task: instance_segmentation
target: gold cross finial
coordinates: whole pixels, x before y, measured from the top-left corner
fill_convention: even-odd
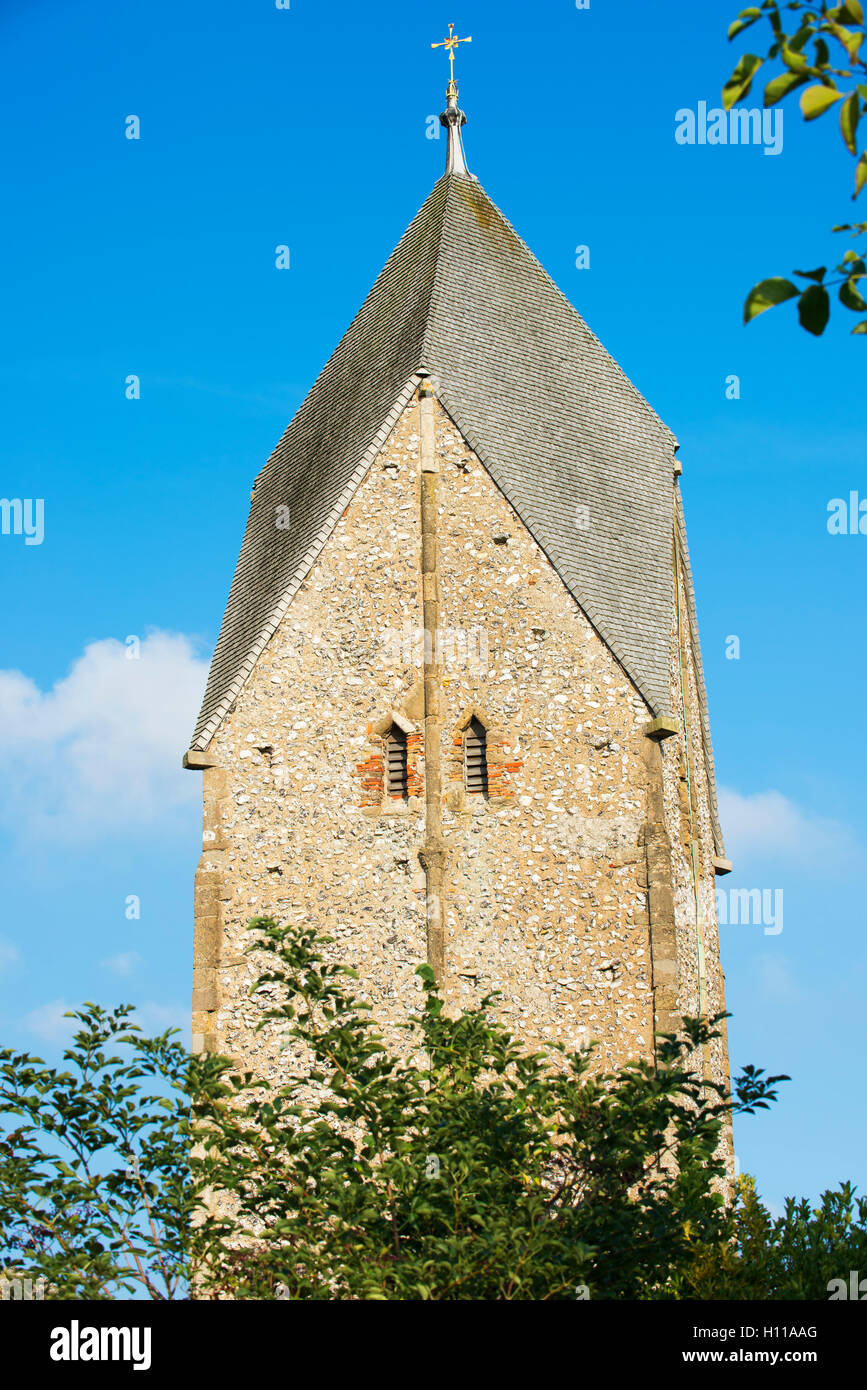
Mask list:
[[[454,85],[454,67],[455,51],[459,43],[472,42],[472,38],[459,38],[454,35],[454,24],[449,23],[449,37],[440,43],[434,43],[430,46],[434,49],[444,47],[450,62],[450,76],[451,84]]]

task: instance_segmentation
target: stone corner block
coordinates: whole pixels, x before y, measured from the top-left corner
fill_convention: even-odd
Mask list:
[[[189,750],[183,755],[182,765],[184,769],[197,771],[212,768],[218,766],[216,758],[212,754],[195,750]]]
[[[646,737],[656,741],[661,741],[680,733],[680,722],[669,716],[659,716],[651,721],[645,726],[643,731]]]

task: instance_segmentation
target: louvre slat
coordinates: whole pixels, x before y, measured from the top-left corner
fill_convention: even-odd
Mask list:
[[[464,734],[464,776],[465,788],[469,793],[487,796],[488,791],[486,731],[481,722],[474,718]]]
[[[389,796],[407,798],[407,745],[405,733],[393,725],[384,742],[385,789]]]

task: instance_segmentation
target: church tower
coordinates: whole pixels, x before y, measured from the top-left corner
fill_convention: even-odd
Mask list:
[[[261,914],[313,924],[332,939],[331,953],[359,971],[359,987],[387,1036],[418,1006],[417,963],[430,961],[450,1007],[464,1008],[499,989],[499,1016],[526,1043],[597,1044],[603,1067],[654,1054],[654,1034],[676,1029],[681,1017],[725,1008],[715,904],[715,875],[729,871],[719,827],[709,726],[674,437],[559,290],[466,166],[457,86],[451,80],[441,121],[448,134],[447,166],[258,477],[200,716],[184,764],[204,773],[204,841],[195,890],[194,1047],[228,1053],[259,1074],[278,1080],[288,1064],[277,1037],[253,1031],[261,1012],[246,992],[258,971],[245,954],[247,920]],[[720,1040],[705,1059],[708,1075],[728,1081],[727,1048]]]

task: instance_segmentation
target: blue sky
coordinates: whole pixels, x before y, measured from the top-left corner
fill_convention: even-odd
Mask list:
[[[864,537],[827,534],[827,502],[867,488],[863,410],[864,350],[838,312],[819,341],[797,329],[791,304],[742,327],[743,295],[759,278],[825,262],[842,249],[829,227],[851,218],[852,160],[827,118],[807,127],[786,107],[783,150],[676,143],[676,111],[719,102],[719,89],[747,42],[726,44],[726,26],[739,6],[715,0],[669,13],[640,1],[463,3],[457,10],[315,1],[129,5],[10,0],[2,8],[3,233],[0,389],[4,425],[0,494],[45,500],[43,544],[0,535],[0,770],[6,795],[0,817],[0,1038],[54,1057],[63,1041],[62,1009],[85,998],[134,1001],[154,1028],[185,1021],[190,979],[192,878],[200,846],[199,778],[179,770],[234,566],[253,479],[443,166],[445,142],[427,139],[428,117],[441,110],[448,64],[429,48],[452,20],[474,39],[458,62],[469,166],[678,438],[725,827],[737,872],[719,886],[784,890],[784,931],[768,935],[761,924],[723,928],[733,1067],[750,1061],[794,1076],[775,1111],[737,1126],[738,1159],[776,1207],[788,1193],[811,1196],[847,1177],[865,1185],[864,1020],[867,962],[864,928]],[[275,269],[275,247],[289,245],[291,269]],[[141,139],[125,139],[127,116],[140,117]],[[590,269],[576,269],[576,246],[590,246]],[[130,374],[141,378],[141,399],[125,399]],[[740,399],[726,400],[726,377],[740,377]],[[725,659],[729,636],[740,637],[740,659]]]

